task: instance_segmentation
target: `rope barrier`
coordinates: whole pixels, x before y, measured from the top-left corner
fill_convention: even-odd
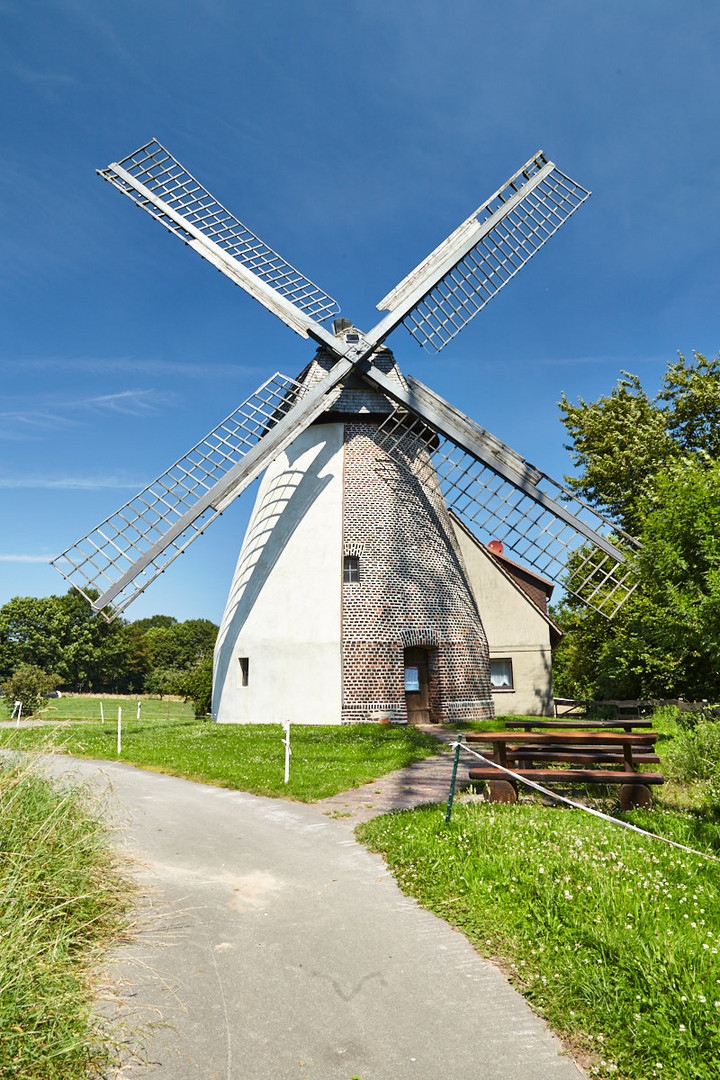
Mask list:
[[[458,739],[451,748],[457,751],[464,750],[481,761],[531,788],[554,801],[559,802],[629,830],[660,841],[688,853],[713,861],[720,862],[720,857],[715,856],[686,846],[662,836],[650,832],[632,824],[611,816],[551,791],[539,784],[487,758]],[[446,824],[449,820],[449,811],[446,817]]]

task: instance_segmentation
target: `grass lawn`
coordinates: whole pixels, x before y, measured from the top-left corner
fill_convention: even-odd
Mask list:
[[[384,856],[404,891],[463,931],[483,955],[499,962],[533,1005],[566,1040],[593,1076],[632,1080],[706,1080],[720,1074],[720,865],[563,807],[547,807],[527,797],[514,807],[458,799],[450,826],[444,825],[444,807],[430,807],[378,817],[359,828],[359,839]],[[283,784],[284,750],[280,725],[219,725],[187,718],[167,717],[168,702],[143,702],[140,721],[135,719],[135,699],[124,698],[105,705],[107,723],[62,723],[33,728],[0,730],[0,745],[60,750],[81,756],[116,759],[117,703],[124,704],[122,760],[156,770],[255,793],[311,801],[351,788],[438,751],[435,739],[413,728],[370,724],[332,727],[293,726],[290,784]],[[641,827],[720,857],[720,804],[699,809],[704,783],[675,782],[660,790],[655,809],[625,816]],[[664,769],[672,770],[673,751],[683,734],[673,715],[654,717]],[[77,697],[51,702],[65,718],[78,716]],[[99,716],[97,699],[85,699],[88,716]],[[503,727],[502,718],[486,726]]]
[[[181,700],[166,698],[155,698],[143,695],[110,696],[63,694],[62,698],[50,698],[34,718],[46,721],[69,720],[101,720],[100,705],[102,705],[105,720],[117,720],[118,706],[122,707],[124,721],[137,716],[137,705],[140,701],[140,714],[143,719],[169,719],[190,718],[194,716],[192,704]],[[9,720],[13,708],[3,697],[0,701],[0,720]]]
[[[483,955],[500,962],[514,983],[569,1043],[592,1075],[630,1080],[707,1080],[720,1074],[720,863],[686,853],[573,810],[542,805],[529,798],[512,807],[477,800],[456,802],[449,827],[444,825],[444,808],[433,807],[379,817],[358,828],[359,839],[383,855],[404,891],[463,931]],[[653,810],[624,815],[636,825],[699,850],[720,855],[720,812],[663,805],[662,794]],[[670,790],[692,799],[692,790],[678,784]]]
[[[78,756],[122,761],[174,775],[262,795],[314,801],[368,782],[384,774],[438,752],[438,741],[412,727],[370,724],[335,726],[291,726],[290,782],[284,785],[284,750],[281,725],[222,725],[192,719],[170,720],[127,719],[124,707],[122,727],[122,754],[116,755],[117,721],[0,730],[0,746],[60,751]]]
[[[0,1076],[29,1080],[78,1080],[103,1075],[113,1055],[112,1040],[93,1015],[92,968],[101,951],[115,941],[124,926],[131,891],[117,874],[107,829],[89,809],[81,789],[54,786],[25,763],[14,766],[5,761],[0,777]]]

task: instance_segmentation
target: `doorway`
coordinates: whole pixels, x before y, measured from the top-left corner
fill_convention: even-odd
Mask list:
[[[430,714],[428,666],[428,650],[421,647],[404,648],[404,665],[405,695],[408,723],[413,724],[426,724],[431,722]]]

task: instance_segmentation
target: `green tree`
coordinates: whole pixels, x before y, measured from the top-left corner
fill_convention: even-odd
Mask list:
[[[664,377],[662,388],[656,400],[662,404],[666,414],[668,431],[676,444],[684,453],[703,452],[714,458],[720,457],[720,357],[708,360],[699,353],[693,353],[693,362],[688,362],[680,353],[678,361],[669,365]]]
[[[58,674],[63,688],[70,690],[125,693],[142,692],[146,684],[154,685],[151,675],[155,671],[190,672],[201,661],[212,656],[218,627],[207,619],[196,619],[178,623],[174,617],[158,615],[128,623],[120,618],[108,624],[102,617],[94,615],[89,603],[72,588],[66,595],[42,598],[16,597],[0,608],[0,679],[9,677],[21,664],[30,664]],[[168,685],[166,675],[161,681]]]
[[[212,706],[212,689],[213,661],[212,656],[207,656],[199,661],[186,675],[183,690],[183,697],[193,702],[196,718],[205,717],[210,714]]]
[[[61,642],[65,636],[66,618],[59,597],[53,596],[48,598],[15,597],[0,608],[0,676],[7,678],[22,664],[32,664],[48,671],[60,671]]]
[[[691,363],[681,356],[667,367],[659,393],[653,399],[647,395],[637,376],[624,372],[610,394],[590,403],[580,399],[577,405],[570,404],[564,394],[560,402],[561,419],[572,440],[567,446],[578,474],[565,478],[572,490],[615,520],[628,532],[635,534],[642,529],[648,499],[652,499],[656,477],[666,464],[690,453],[702,452],[720,458],[720,356],[709,361],[695,352]]]
[[[188,671],[172,668],[154,668],[146,675],[144,688],[146,693],[161,697],[168,695],[185,696]]]
[[[21,701],[23,708],[23,716],[30,716],[36,712],[46,696],[56,688],[60,680],[57,676],[47,673],[37,666],[28,664],[20,664],[12,676],[2,684],[2,690],[5,697],[11,706],[17,701]]]
[[[557,694],[582,697],[720,697],[720,436],[716,426],[720,420],[720,360],[707,361],[697,353],[691,364],[682,357],[667,368],[660,393],[651,401],[636,378],[625,374],[611,396],[576,406],[561,401],[565,424],[573,439],[571,451],[580,473],[571,486],[600,509],[611,513],[642,542],[641,551],[633,558],[639,587],[611,622],[567,598],[554,612],[567,635],[555,656],[554,679]]]
[[[218,630],[217,625],[206,619],[197,619],[166,626],[155,626],[148,629],[145,638],[147,645],[150,668],[189,670],[200,660],[212,654]]]
[[[634,534],[641,525],[637,510],[638,502],[651,491],[653,479],[661,465],[676,452],[676,447],[667,430],[667,419],[662,409],[647,396],[636,376],[624,372],[609,397],[603,396],[597,402],[589,403],[580,398],[579,405],[570,405],[564,394],[560,403],[563,423],[573,440],[567,448],[580,475],[566,477],[569,486],[580,496],[616,521],[628,532]]]

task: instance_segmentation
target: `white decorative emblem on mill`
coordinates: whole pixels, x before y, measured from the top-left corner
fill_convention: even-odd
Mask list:
[[[401,322],[420,343],[439,352],[589,196],[539,152],[377,305],[388,314],[366,335],[341,317],[336,302],[277,255],[222,206],[156,140],[99,173],[299,333],[319,344],[318,352],[296,380],[277,373],[161,477],[52,563],[108,620],[117,616],[257,477],[264,474],[240,555],[216,646],[213,715],[218,721],[331,723],[372,718],[446,721],[492,715],[488,651],[482,624],[482,603],[467,576],[454,519],[474,529],[484,541],[497,537],[516,557],[610,617],[633,588],[620,546],[633,542],[609,522],[416,380],[400,373],[384,341]]]

